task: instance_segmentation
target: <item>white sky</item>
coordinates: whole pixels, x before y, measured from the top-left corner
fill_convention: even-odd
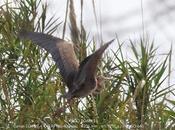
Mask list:
[[[139,39],[142,34],[143,30],[141,4],[141,0],[95,0],[96,10],[98,22],[98,27],[96,26],[95,17],[93,11],[92,0],[84,0],[84,13],[83,17],[85,28],[91,35],[89,36],[96,36],[97,41],[100,35],[99,32],[102,32],[103,41],[107,41],[114,38],[117,34],[120,40],[120,41],[124,41],[128,39]],[[145,32],[149,36],[150,41],[154,39],[155,45],[159,47],[159,52],[160,54],[168,52],[172,43],[173,47],[173,54],[175,49],[174,45],[175,39],[175,4],[174,0],[143,0],[143,16]],[[64,17],[66,4],[66,0],[46,0],[49,4],[50,15],[55,14],[63,21]],[[74,0],[75,4],[75,8],[78,20],[80,17],[80,0]],[[172,58],[174,62],[174,53]],[[175,79],[174,73],[172,78]],[[102,28],[100,29],[100,23]],[[172,67],[175,67],[174,63]],[[168,8],[169,12],[166,11]]]
[[[100,28],[100,22],[102,26],[102,32],[103,40],[106,41],[113,38],[118,35],[121,41],[126,40],[129,38],[139,38],[143,31],[142,26],[141,4],[141,0],[95,0],[98,22],[99,26],[97,28],[96,24],[92,6],[92,0],[84,0],[84,13],[83,17],[86,30],[93,36],[99,36]],[[163,0],[143,0],[143,7],[144,13],[143,11],[144,23],[145,31],[151,39],[155,39],[155,43],[163,48],[163,50],[168,50],[171,44],[175,42],[175,16],[174,18],[175,13],[174,9],[168,13],[165,12],[166,7],[175,8],[175,2],[172,0],[168,0],[167,5],[161,4]],[[66,0],[44,0],[48,2],[49,6],[50,15],[56,14],[57,17],[60,17],[60,21],[64,20],[65,9],[66,5]],[[80,0],[74,0],[77,17],[79,20],[80,14]],[[157,14],[161,14],[160,16],[156,16]],[[158,1],[159,4],[155,3]]]
[[[139,38],[143,31],[142,27],[141,4],[141,0],[94,0],[95,1],[98,23],[99,25],[101,22],[102,28],[103,40],[105,41],[114,38],[117,33],[121,41],[125,40],[129,38]],[[143,14],[144,20],[145,32],[149,35],[150,39],[155,39],[155,44],[162,46],[163,49],[168,49],[172,42],[174,45],[175,39],[175,4],[174,0],[143,0],[143,10],[144,10]],[[93,11],[92,2],[93,0],[84,0],[84,13],[83,17],[86,30],[93,36],[99,36],[100,27],[96,25],[95,19]],[[64,20],[65,9],[67,0],[42,0],[42,2],[47,2],[49,6],[49,15],[51,16],[54,14],[60,18],[60,22]],[[80,0],[74,0],[77,17],[79,20],[80,14]],[[2,4],[4,0],[0,0],[0,6]],[[166,12],[166,8],[170,10],[169,12]],[[58,30],[59,33],[63,31]],[[14,1],[10,0],[8,1]]]
[[[128,39],[137,39],[141,36],[143,31],[142,26],[141,4],[141,0],[94,0],[97,14],[98,28],[96,25],[95,19],[93,11],[92,0],[84,0],[84,10],[83,19],[86,31],[91,34],[91,38],[95,36],[97,40],[100,35],[99,32],[102,31],[103,41],[107,41],[114,38],[117,34],[120,40],[120,41],[124,41]],[[167,52],[172,43],[174,47],[175,37],[175,4],[174,0],[143,0],[143,14],[145,31],[148,35],[150,40],[154,39],[156,46],[159,46],[160,53]],[[42,0],[43,2],[47,2],[49,6],[49,11],[48,15],[52,16],[54,14],[58,17],[60,22],[64,20],[65,10],[67,0]],[[79,20],[80,14],[80,0],[74,0],[77,17]],[[0,4],[2,4],[4,0],[0,0]],[[167,8],[171,11],[166,12]],[[58,32],[63,33],[59,29]],[[173,62],[174,60],[174,53],[173,55]],[[102,28],[100,29],[100,23]],[[175,76],[172,77],[175,79]],[[69,35],[66,36],[69,37]],[[175,47],[172,48],[175,49]]]

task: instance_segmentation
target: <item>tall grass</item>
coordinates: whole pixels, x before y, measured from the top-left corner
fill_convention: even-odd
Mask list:
[[[130,129],[152,130],[157,129],[175,129],[174,123],[175,115],[173,108],[175,105],[174,101],[167,97],[174,92],[173,85],[166,83],[170,75],[172,47],[166,56],[159,58],[158,50],[154,45],[155,43],[145,39],[137,40],[134,44],[133,40],[130,40],[130,52],[133,56],[128,59],[124,54],[123,43],[115,43],[118,49],[112,51],[105,55],[98,69],[98,73],[110,78],[103,83],[103,88],[99,94],[89,96],[84,99],[77,99],[75,103],[63,113],[56,117],[52,116],[56,109],[63,106],[64,102],[59,95],[65,92],[65,85],[62,81],[58,70],[52,61],[51,57],[48,53],[34,45],[29,41],[20,41],[17,36],[17,32],[22,29],[26,29],[32,31],[37,31],[52,34],[56,31],[58,26],[64,26],[65,29],[68,17],[70,22],[71,39],[75,44],[75,51],[80,61],[87,56],[87,50],[95,51],[96,42],[90,43],[94,46],[89,46],[88,39],[81,17],[80,27],[76,18],[73,0],[68,1],[64,24],[60,24],[62,21],[54,17],[48,18],[47,13],[48,8],[47,4],[43,3],[39,0],[35,1],[31,0],[16,0],[14,7],[8,2],[1,6],[0,17],[0,85],[0,128],[9,129],[21,128],[30,129],[29,127],[40,129],[47,129],[55,127],[63,129],[69,128],[80,129],[86,128],[93,129],[121,129],[125,130]],[[64,28],[63,33],[63,38],[66,33]],[[81,12],[83,9],[83,2],[82,5]]]

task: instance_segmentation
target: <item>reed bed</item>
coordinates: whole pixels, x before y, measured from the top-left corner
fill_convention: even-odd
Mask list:
[[[62,37],[64,38],[66,34],[66,28],[70,29],[71,35],[70,40],[74,42],[76,54],[80,61],[87,56],[87,52],[95,52],[97,42],[88,38],[83,22],[83,1],[81,1],[81,21],[77,22],[75,8],[73,0],[67,0],[67,6],[65,16],[65,21],[61,21],[57,18],[53,16],[49,18],[47,17],[48,6],[40,0],[16,0],[13,4],[7,1],[0,8],[0,128],[5,129],[63,129],[95,129],[105,130],[109,129],[120,130],[153,130],[157,129],[162,130],[171,130],[175,129],[175,111],[174,113],[175,102],[169,95],[174,96],[174,85],[169,82],[171,75],[171,64],[172,47],[165,56],[158,55],[158,48],[154,46],[154,41],[151,41],[146,38],[140,38],[139,40],[131,39],[129,42],[130,52],[133,56],[129,58],[124,55],[123,43],[119,41],[115,43],[117,50],[110,50],[107,52],[98,68],[98,74],[103,75],[110,78],[104,82],[102,91],[96,95],[91,95],[83,99],[77,99],[75,103],[57,118],[52,116],[56,108],[64,106],[65,100],[60,98],[60,94],[66,92],[65,85],[62,81],[60,74],[49,54],[29,41],[20,41],[16,34],[23,29],[51,34],[55,34],[58,27],[63,26]],[[90,44],[88,41],[92,41]]]

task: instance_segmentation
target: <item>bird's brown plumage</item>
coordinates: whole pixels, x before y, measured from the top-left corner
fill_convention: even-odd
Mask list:
[[[79,64],[75,54],[73,44],[59,38],[51,36],[46,34],[35,32],[21,31],[19,34],[19,38],[24,39],[28,39],[32,41],[38,45],[43,48],[51,54],[58,67],[60,71],[61,76],[62,76],[64,81],[67,85],[69,89],[68,93],[64,96],[68,99],[70,99],[76,97],[82,97],[86,96],[91,93],[91,91],[95,88],[97,84],[96,75],[96,70],[98,63],[100,60],[102,55],[105,50],[113,41],[113,40],[110,41],[102,46],[94,53],[87,57]]]

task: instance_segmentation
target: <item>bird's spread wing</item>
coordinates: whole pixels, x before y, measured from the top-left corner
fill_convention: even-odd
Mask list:
[[[91,77],[95,75],[97,67],[98,64],[101,58],[103,53],[107,48],[114,40],[112,40],[108,42],[102,46],[96,51],[92,54],[84,59],[80,64],[78,73],[78,77],[76,79],[76,83],[79,84],[83,83],[84,81],[87,77]]]
[[[74,78],[71,76],[74,72],[75,74],[78,70],[79,64],[74,51],[73,45],[61,39],[45,34],[42,33],[32,32],[23,31],[19,33],[19,37],[23,39],[27,39],[32,41],[38,45],[43,48],[51,54],[59,69],[64,81],[65,81],[68,86],[69,87],[70,87],[68,82],[70,82],[70,79],[68,78]]]

